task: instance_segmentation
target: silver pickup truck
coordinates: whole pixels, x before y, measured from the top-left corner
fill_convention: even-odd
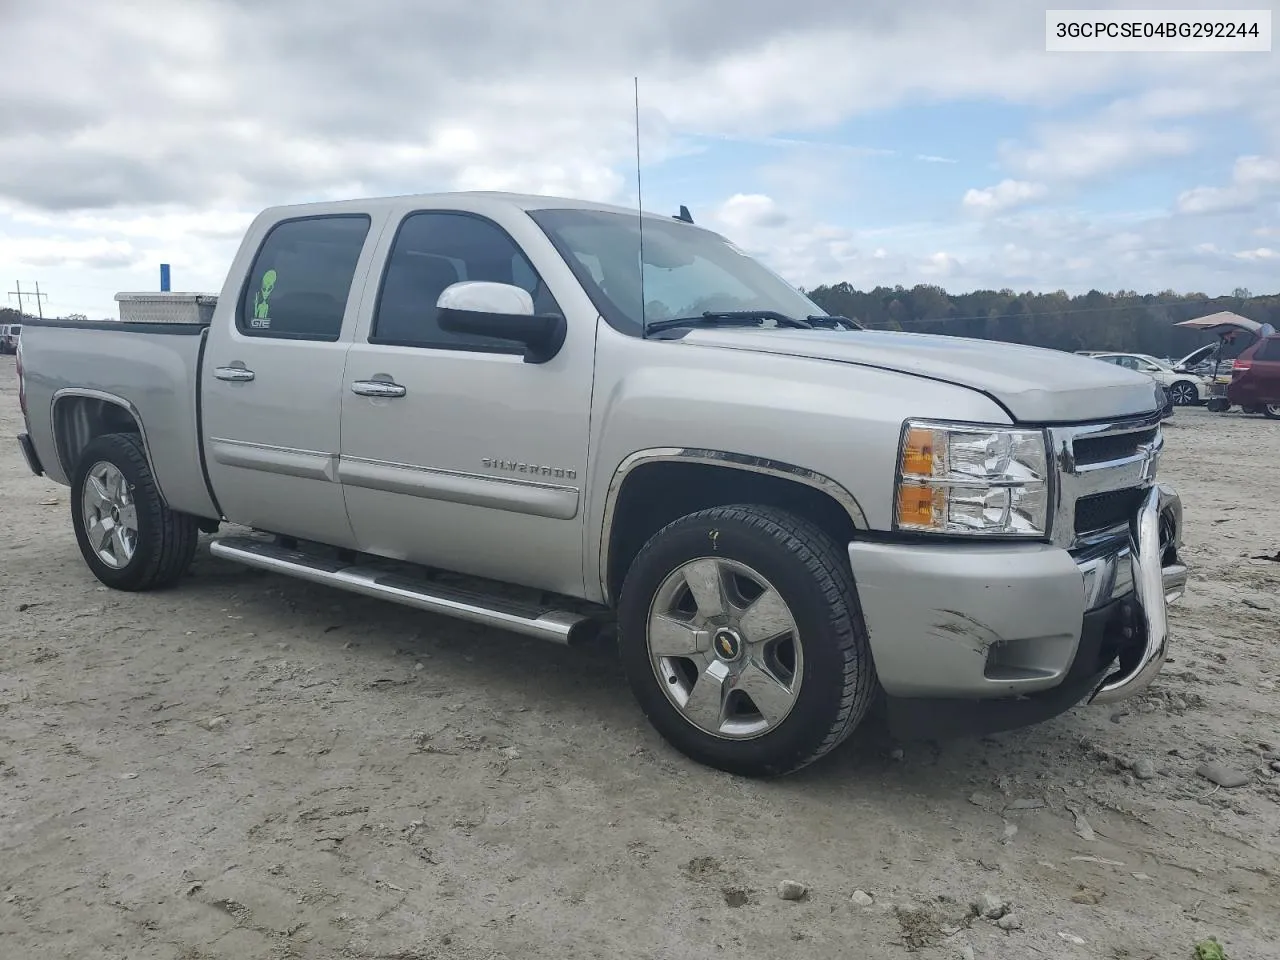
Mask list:
[[[191,564],[199,533],[239,525],[209,545],[216,557],[569,645],[614,628],[632,692],[656,729],[677,749],[706,765],[748,776],[784,774],[817,759],[848,737],[882,695],[892,727],[905,737],[1016,729],[1086,702],[1112,702],[1143,690],[1163,665],[1168,639],[1166,608],[1185,588],[1179,495],[1156,480],[1163,399],[1150,377],[1061,352],[948,337],[872,331],[833,316],[713,231],[676,217],[544,197],[464,193],[296,205],[265,210],[249,228],[219,295],[121,294],[120,322],[28,321],[19,354],[24,454],[32,471],[72,487],[72,524],[86,563],[100,582],[124,591],[173,585]]]

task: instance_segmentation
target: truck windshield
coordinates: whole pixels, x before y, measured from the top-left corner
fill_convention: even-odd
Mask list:
[[[641,240],[638,215],[579,209],[542,209],[529,212],[569,264],[601,313],[616,328],[637,334],[648,324],[673,318],[698,317],[707,312],[766,311],[801,320],[827,312],[794,287],[716,233],[687,223],[645,216],[643,236],[643,312],[640,280]],[[760,326],[771,327],[783,325],[767,319]]]

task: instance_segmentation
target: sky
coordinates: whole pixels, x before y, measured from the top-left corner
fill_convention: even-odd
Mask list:
[[[657,0],[611,6],[596,0],[181,0],[0,0],[0,291],[41,289],[45,315],[116,316],[115,292],[159,289],[159,263],[171,263],[174,290],[218,292],[243,230],[261,207],[290,202],[452,190],[505,189],[636,205],[635,79],[638,75],[643,207],[675,213],[680,205],[801,287],[846,281],[856,286],[937,284],[954,293],[977,289],[1231,293],[1280,291],[1280,53],[1046,53],[1044,7],[1024,0]],[[1205,1],[1161,7],[1237,8]],[[1255,0],[1246,7],[1274,10],[1277,0]],[[1092,0],[1092,9],[1136,6]]]

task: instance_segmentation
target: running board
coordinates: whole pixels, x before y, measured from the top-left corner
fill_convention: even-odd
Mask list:
[[[599,624],[587,615],[533,605],[453,586],[428,583],[359,563],[351,564],[332,558],[307,553],[249,537],[229,537],[211,541],[210,554],[250,566],[451,617],[502,629],[568,646],[594,633]]]

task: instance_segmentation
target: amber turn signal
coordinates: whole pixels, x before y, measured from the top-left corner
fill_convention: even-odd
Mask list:
[[[897,508],[899,526],[904,528],[925,527],[933,527],[940,519],[946,508],[946,489],[927,486],[905,484],[900,487]]]
[[[907,431],[905,436],[901,462],[903,475],[932,476],[934,472],[936,431],[920,427],[912,427]]]

